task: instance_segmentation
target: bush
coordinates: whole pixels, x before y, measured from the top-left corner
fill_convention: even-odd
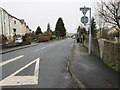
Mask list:
[[[21,37],[23,38],[23,42],[26,42],[31,43],[31,38],[32,34],[30,33],[26,33],[25,36]]]
[[[0,43],[4,44],[2,45],[6,44],[6,43],[8,40],[6,36],[2,35],[0,37]]]
[[[38,42],[42,42],[49,41],[50,40],[50,36],[48,36],[38,35],[37,38]]]
[[[48,31],[44,32],[43,36],[44,35],[47,36],[51,36],[53,34],[50,32],[46,32]]]
[[[54,34],[53,36],[52,34],[51,39],[56,39],[57,38]]]

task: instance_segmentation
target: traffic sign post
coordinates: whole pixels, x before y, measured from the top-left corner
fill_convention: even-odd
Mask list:
[[[90,14],[89,19],[89,24],[90,22],[89,27],[89,44],[88,48],[89,50],[89,54],[91,54],[91,47],[92,41],[91,28],[91,8],[85,7],[85,6],[79,9],[82,11],[82,12],[84,16],[81,18],[81,22],[85,25],[87,22],[88,24],[88,17],[86,16],[85,15],[89,9],[89,16]]]
[[[89,12],[90,17],[89,15],[90,20],[89,33],[89,54],[91,54],[91,49],[92,41],[91,28],[91,8],[89,8],[89,10],[90,14]]]

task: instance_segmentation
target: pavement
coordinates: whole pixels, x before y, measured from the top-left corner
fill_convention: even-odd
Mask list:
[[[32,43],[29,45],[27,45],[15,47],[11,48],[5,49],[0,50],[0,54],[4,54],[10,52],[17,50],[26,48],[36,46],[38,44],[36,43]]]
[[[107,88],[115,90],[117,89],[118,90],[119,86],[118,79],[119,79],[118,72],[105,65],[98,57],[93,54],[89,55],[88,53],[88,49],[82,44],[74,42],[73,45],[71,52],[71,56],[69,58],[69,63],[70,63],[69,67],[69,71],[71,74],[74,80],[78,87],[84,89],[84,90],[86,89],[103,88]]]

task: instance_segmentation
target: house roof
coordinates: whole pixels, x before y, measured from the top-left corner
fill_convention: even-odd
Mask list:
[[[23,20],[25,19],[19,19],[16,17],[10,14],[4,9],[1,7],[0,8],[1,9],[5,12],[10,16],[13,18],[17,19],[18,20],[23,24],[24,24],[24,22],[26,26],[26,22]]]

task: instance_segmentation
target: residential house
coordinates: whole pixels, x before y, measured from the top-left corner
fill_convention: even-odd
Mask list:
[[[97,38],[109,39],[108,32],[109,32],[109,28],[108,27],[104,27],[98,30],[97,31]]]
[[[2,34],[6,36],[7,37],[11,36],[10,33],[11,35],[10,28],[10,19],[9,15],[4,9],[0,8],[0,35],[2,35]]]
[[[105,27],[100,30],[101,29],[97,30],[97,38],[101,38],[114,41],[118,41],[119,33],[119,28],[115,26],[111,27],[112,28]]]
[[[109,36],[111,40],[118,41],[119,37],[120,39],[119,34],[120,34],[119,31],[120,29],[118,27],[114,26],[112,27],[111,27],[108,33]]]
[[[17,38],[17,36],[21,37],[25,35],[25,33],[29,33],[30,31],[29,26],[28,28],[28,24],[27,26],[26,23],[23,19],[19,19],[9,14],[7,11],[0,7],[0,35],[3,35],[7,37],[8,41],[12,41],[15,39],[12,37],[16,36]]]

